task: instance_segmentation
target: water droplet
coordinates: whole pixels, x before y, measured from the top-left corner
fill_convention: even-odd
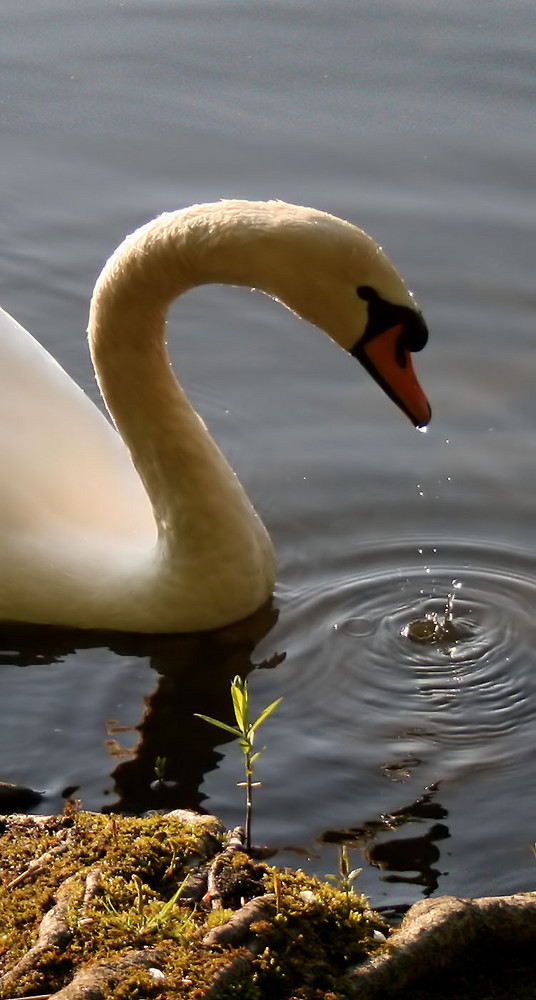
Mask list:
[[[427,433],[428,429],[428,427],[426,426],[420,426],[416,428],[420,433],[425,434]]]
[[[452,623],[454,611],[453,604],[454,606],[454,592],[452,592],[448,595],[445,607],[444,616],[444,625],[445,627],[448,623]]]

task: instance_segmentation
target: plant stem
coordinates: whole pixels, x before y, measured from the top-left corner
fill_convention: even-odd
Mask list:
[[[246,848],[249,852],[251,848],[251,831],[252,809],[252,780],[253,772],[251,762],[251,753],[249,750],[245,755],[246,785],[246,817],[245,832]]]

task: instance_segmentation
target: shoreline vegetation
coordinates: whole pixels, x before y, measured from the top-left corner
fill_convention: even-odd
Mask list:
[[[178,997],[182,1000],[355,1000],[410,999],[523,1000],[536,995],[536,892],[471,900],[435,896],[412,905],[399,928],[391,928],[363,896],[334,876],[335,887],[302,872],[269,866],[258,851],[246,852],[241,828],[227,833],[217,818],[181,810],[138,818],[67,809],[63,816],[10,815],[0,818],[0,998],[56,997],[60,1000],[129,1000]]]

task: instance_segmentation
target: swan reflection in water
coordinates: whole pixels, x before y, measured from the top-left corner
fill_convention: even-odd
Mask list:
[[[68,656],[76,652],[82,658],[85,650],[108,648],[111,662],[117,657],[146,661],[157,676],[156,686],[143,699],[140,723],[128,729],[133,745],[130,750],[119,750],[116,739],[107,740],[108,751],[114,760],[121,758],[112,771],[113,799],[104,805],[104,810],[138,814],[156,808],[181,808],[202,809],[204,797],[200,791],[205,775],[216,767],[222,755],[215,748],[228,740],[225,733],[208,726],[193,716],[198,712],[216,717],[230,724],[234,723],[230,691],[231,681],[237,673],[245,677],[257,666],[274,666],[284,658],[284,653],[275,651],[271,659],[259,665],[251,659],[256,645],[275,625],[279,614],[270,602],[247,620],[217,631],[186,635],[153,636],[139,634],[71,631],[31,626],[4,626],[0,633],[0,662],[27,667],[61,663]],[[165,782],[155,782],[155,761],[165,757]],[[80,797],[83,805],[84,788],[71,787],[67,794]],[[73,710],[73,727],[80,725]],[[116,732],[111,721],[108,734]],[[33,689],[29,677],[28,698]],[[46,810],[46,795],[41,811]]]
[[[106,742],[115,765],[112,770],[113,787],[109,801],[102,803],[102,811],[138,814],[154,809],[188,808],[203,811],[204,796],[200,790],[207,773],[217,767],[222,755],[217,748],[227,741],[226,733],[203,724],[193,713],[200,712],[234,724],[229,685],[236,674],[246,677],[253,669],[276,667],[284,658],[285,652],[274,650],[268,660],[258,664],[252,659],[257,644],[275,626],[279,612],[270,604],[243,622],[218,631],[180,636],[153,636],[81,632],[21,626],[4,627],[0,636],[9,663],[26,666],[58,663],[74,652],[106,647],[112,656],[146,660],[158,678],[154,689],[143,698],[143,707],[138,725],[120,731],[132,736],[133,747],[125,751],[114,738]],[[417,800],[387,815],[352,828],[326,830],[319,840],[322,844],[341,843],[360,849],[366,861],[382,870],[382,880],[422,885],[426,896],[435,890],[442,872],[437,868],[441,841],[450,835],[444,821],[448,813],[437,800],[439,785],[428,786]],[[383,766],[386,770],[399,774],[419,762],[413,758]],[[165,781],[155,781],[155,761],[165,757]],[[397,833],[403,826],[419,827],[415,835],[402,838]],[[68,794],[80,797],[83,805],[84,789],[72,787]],[[46,811],[46,798],[39,811]]]

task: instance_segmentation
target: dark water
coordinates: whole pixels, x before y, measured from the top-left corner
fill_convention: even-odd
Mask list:
[[[168,775],[179,783],[168,804],[201,805],[232,825],[242,818],[239,751],[191,715],[196,711],[229,718],[229,680],[238,671],[249,671],[254,710],[283,695],[283,705],[264,727],[255,835],[280,849],[278,860],[322,872],[336,870],[336,842],[348,841],[364,869],[359,885],[376,903],[409,902],[431,891],[472,895],[532,888],[536,823],[536,593],[534,293],[535,46],[533,0],[457,2],[209,2],[21,0],[0,10],[1,185],[0,300],[96,399],[84,338],[90,288],[104,260],[126,232],[163,210],[226,196],[282,198],[336,212],[369,230],[384,246],[417,294],[432,334],[417,367],[435,414],[428,435],[416,434],[360,369],[324,338],[263,299],[234,289],[207,288],[188,295],[172,315],[180,331],[171,346],[178,374],[243,480],[277,543],[280,569],[273,609],[215,636],[162,638],[50,635],[43,629],[1,634],[0,777],[46,790],[41,812],[60,809],[68,787],[90,808],[146,809],[161,804],[150,790],[156,756],[166,756]],[[465,638],[456,645],[415,643],[402,633],[410,621],[442,612],[449,592]]]

